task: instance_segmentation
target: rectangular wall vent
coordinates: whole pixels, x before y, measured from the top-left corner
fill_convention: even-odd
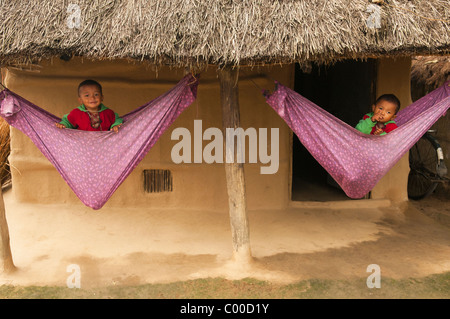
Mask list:
[[[147,193],[172,192],[173,190],[173,186],[172,175],[170,170],[156,169],[143,170],[144,180],[144,191]]]

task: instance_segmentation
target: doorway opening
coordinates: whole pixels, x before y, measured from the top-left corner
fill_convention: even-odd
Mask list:
[[[376,76],[377,62],[374,58],[365,61],[345,60],[329,66],[312,64],[310,67],[306,68],[296,64],[295,75],[295,91],[348,124],[354,127],[365,114],[371,111],[371,105],[376,101]],[[292,151],[292,201],[329,201],[348,200],[349,198],[327,172],[312,156],[301,143],[294,133]]]

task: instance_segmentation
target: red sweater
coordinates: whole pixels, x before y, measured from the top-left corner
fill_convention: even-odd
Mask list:
[[[365,134],[372,134],[372,136],[376,129],[376,122],[372,122],[371,118],[373,115],[373,113],[368,113],[363,117],[362,121],[361,119],[355,128]],[[391,121],[386,122],[382,133],[379,135],[384,135],[394,130],[398,127],[395,121],[391,120]]]
[[[390,121],[386,122],[384,127],[383,129],[384,133],[388,133],[392,131],[398,127],[396,123],[393,121]],[[371,134],[373,135],[376,130],[376,124],[372,129],[370,133]],[[371,116],[367,115],[364,115],[363,120],[365,120],[369,118],[371,118]]]
[[[100,122],[100,127],[94,129],[91,125],[91,122],[88,113],[83,105],[78,107],[74,109],[68,114],[64,115],[60,123],[65,125],[68,128],[70,128],[88,131],[108,131],[112,127],[122,123],[122,119],[113,111],[109,109],[102,104],[99,112]]]

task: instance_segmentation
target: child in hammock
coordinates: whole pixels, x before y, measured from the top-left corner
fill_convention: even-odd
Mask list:
[[[55,125],[59,128],[67,128],[91,131],[101,131],[112,130],[117,133],[123,121],[116,113],[102,104],[103,100],[102,87],[97,81],[91,80],[85,80],[78,85],[78,100],[81,105],[71,111],[70,113],[63,116],[62,121]]]
[[[356,126],[356,129],[366,134],[379,135],[384,135],[392,131],[398,127],[394,120],[400,108],[400,101],[395,95],[391,94],[384,94],[377,99],[375,103],[372,107],[372,112],[365,114],[363,118],[359,122]]]

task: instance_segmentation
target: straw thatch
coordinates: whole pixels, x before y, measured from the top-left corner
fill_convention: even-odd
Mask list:
[[[446,82],[450,80],[450,56],[419,56],[412,59],[411,78],[417,85],[421,85],[425,87],[428,92],[442,85]]]
[[[0,0],[0,60],[1,66],[33,62],[43,58],[78,55],[94,59],[108,59],[121,58],[180,66],[191,66],[209,64],[233,64],[285,63],[304,61],[332,61],[343,58],[363,58],[390,55],[450,54],[450,8],[448,0],[406,0],[372,1],[380,3],[380,28],[369,28],[367,22],[373,13],[367,11],[370,0],[253,0],[161,0],[157,1],[137,0],[107,0],[103,1],[61,0]],[[80,10],[79,28],[76,23],[77,11],[71,11],[70,3],[77,4]]]

